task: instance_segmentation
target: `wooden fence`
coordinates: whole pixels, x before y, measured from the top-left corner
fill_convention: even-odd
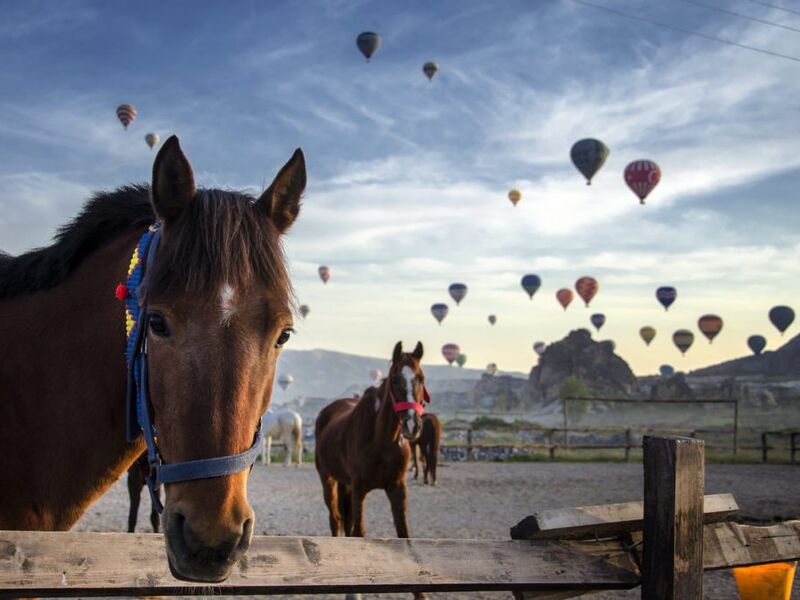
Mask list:
[[[215,584],[190,584],[174,579],[168,570],[162,537],[154,534],[88,533],[0,531],[0,597],[70,596],[237,595],[336,593],[513,591],[517,598],[568,598],[592,591],[629,589],[642,585],[642,598],[697,600],[703,597],[703,570],[741,568],[752,578],[760,576],[753,566],[800,560],[800,520],[763,527],[727,523],[726,519],[737,507],[731,495],[704,496],[704,443],[692,438],[645,438],[644,443],[644,502],[541,511],[526,518],[511,529],[511,540],[364,539],[291,536],[281,537],[255,536],[246,557],[236,565],[228,581]]]

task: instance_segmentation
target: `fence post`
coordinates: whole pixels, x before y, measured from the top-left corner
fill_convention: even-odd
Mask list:
[[[631,445],[631,430],[626,428],[625,433],[625,462],[629,462],[630,453]]]
[[[796,440],[800,432],[792,432],[790,435],[790,464],[796,464],[797,444]]]
[[[553,430],[549,430],[546,435],[547,445],[548,443],[548,448],[549,460],[552,461],[555,459],[555,446],[553,442]]]
[[[703,600],[704,442],[688,438],[661,438],[646,436],[643,442],[644,488],[643,560],[642,569],[642,600]]]
[[[568,402],[567,398],[562,399],[563,419],[563,437],[564,447],[568,449],[569,445],[568,436],[568,414],[567,410]]]
[[[739,400],[737,397],[734,407],[734,413],[733,436],[733,450],[734,458],[737,454],[738,450],[738,433],[739,411]]]
[[[761,437],[762,462],[763,463],[768,463],[768,459],[767,432],[762,432]]]
[[[467,429],[466,435],[467,451],[467,456],[466,460],[471,462],[472,458],[472,429],[471,427]]]

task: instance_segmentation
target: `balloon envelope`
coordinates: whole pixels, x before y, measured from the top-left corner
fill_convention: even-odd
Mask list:
[[[513,189],[508,192],[508,198],[515,207],[521,198],[521,193],[518,189]]]
[[[676,300],[677,294],[676,288],[669,286],[663,286],[656,289],[656,299],[663,305],[666,311],[670,306]]]
[[[454,283],[449,286],[449,292],[452,298],[453,298],[457,305],[463,300],[467,293],[467,286],[462,283]]]
[[[602,327],[606,320],[605,315],[600,313],[596,313],[591,315],[590,320],[597,330],[598,332]]]
[[[541,356],[544,352],[546,349],[546,345],[543,341],[538,341],[533,344],[533,348],[537,355]]]
[[[358,48],[362,53],[368,62],[372,56],[380,47],[382,43],[382,39],[377,33],[371,32],[363,32],[358,35],[356,42]]]
[[[639,334],[648,347],[656,335],[656,331],[653,327],[649,326],[645,326],[640,329]]]
[[[431,312],[439,324],[441,324],[442,320],[447,316],[449,309],[447,305],[442,303],[438,303],[431,306]]]
[[[497,320],[497,317],[494,315],[489,315],[488,318],[489,323],[493,326],[494,326]]]
[[[308,305],[302,305],[298,308],[300,313],[303,318],[306,318],[310,312],[310,309]]]
[[[383,377],[382,371],[380,369],[374,368],[370,370],[370,376],[372,380],[376,383],[380,381]]]
[[[434,62],[428,61],[423,66],[423,72],[430,81],[439,70],[438,65]]]
[[[666,364],[659,366],[659,371],[662,376],[667,377],[674,375],[675,371],[673,367],[670,365]]]
[[[123,125],[126,130],[128,126],[135,119],[138,113],[138,112],[135,106],[131,104],[122,104],[116,108],[116,113],[119,120]]]
[[[645,204],[644,199],[649,195],[659,182],[661,177],[661,171],[657,164],[650,160],[642,159],[631,162],[626,168],[624,172],[624,179],[628,186],[639,198],[641,204]]]
[[[588,307],[590,302],[597,292],[599,288],[599,283],[593,277],[585,276],[578,279],[575,284],[575,288],[578,294],[584,301],[586,306]]]
[[[160,142],[160,135],[153,133],[149,133],[145,135],[145,140],[149,147],[151,149]]]
[[[747,344],[750,349],[754,355],[760,355],[766,346],[767,342],[764,336],[758,335],[750,335],[747,340]]]
[[[458,345],[453,343],[447,343],[442,348],[442,354],[449,364],[451,364],[457,359],[460,354],[460,349]]]
[[[698,327],[703,334],[708,338],[710,343],[712,343],[714,338],[719,334],[723,326],[723,321],[718,315],[708,314],[700,317],[698,321]]]
[[[278,384],[284,391],[293,383],[294,379],[291,374],[282,374],[278,379]]]
[[[461,353],[457,356],[456,361],[459,367],[463,367],[467,360],[467,355],[462,353]]]
[[[493,376],[497,373],[498,369],[498,367],[496,363],[489,363],[486,368],[486,371],[489,375]]]
[[[571,302],[573,298],[573,292],[569,289],[563,288],[556,291],[556,297],[559,303],[561,304],[565,311]]]
[[[685,329],[681,329],[674,332],[673,337],[673,342],[683,355],[692,346],[694,339],[694,334],[690,331]]]
[[[769,318],[773,325],[783,334],[793,322],[795,317],[795,314],[792,308],[782,305],[773,307],[769,312]]]
[[[532,274],[527,274],[521,278],[521,284],[522,288],[526,291],[531,299],[536,292],[541,286],[541,279],[538,275]]]
[[[318,272],[320,277],[324,284],[328,282],[331,276],[331,271],[330,267],[323,265],[318,268]]]
[[[587,185],[591,185],[591,179],[604,164],[609,154],[609,150],[604,143],[596,139],[588,138],[577,141],[571,148],[571,158],[574,165],[584,176],[587,180]]]

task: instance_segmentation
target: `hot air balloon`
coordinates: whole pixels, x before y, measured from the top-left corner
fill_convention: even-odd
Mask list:
[[[666,364],[659,366],[659,371],[662,376],[665,377],[671,377],[675,372],[674,368],[670,365]]]
[[[536,292],[541,286],[541,280],[539,276],[534,274],[526,274],[521,280],[521,284],[523,289],[528,293],[530,300]]]
[[[150,149],[153,149],[160,141],[160,135],[153,133],[149,133],[145,135],[145,140]]]
[[[604,164],[609,154],[609,150],[604,143],[596,139],[589,138],[580,140],[573,145],[571,149],[571,158],[574,165],[587,179],[587,185],[591,185],[591,179]]]
[[[491,376],[493,376],[497,373],[498,369],[498,367],[496,363],[489,363],[486,368],[486,372]]]
[[[649,326],[645,326],[640,329],[639,334],[648,347],[656,335],[656,331],[653,327]]]
[[[117,107],[116,112],[118,118],[123,125],[126,130],[128,125],[135,120],[137,114],[137,110],[135,106],[131,104],[123,104]]]
[[[467,355],[462,353],[460,353],[456,359],[457,365],[461,368],[463,367],[467,360]]]
[[[375,386],[378,386],[381,381],[383,377],[382,371],[376,368],[370,369],[370,376]]]
[[[331,275],[331,269],[327,266],[323,265],[318,268],[318,272],[321,279],[325,285],[330,279]]]
[[[508,192],[508,198],[515,207],[521,198],[521,193],[518,189],[513,189]]]
[[[310,313],[310,309],[308,305],[302,305],[299,307],[299,311],[303,319],[304,318],[305,319],[308,315]]]
[[[586,307],[588,307],[590,302],[597,292],[599,288],[599,284],[596,279],[588,276],[585,276],[578,279],[575,284],[575,288],[579,296],[584,300]]]
[[[644,200],[660,181],[661,175],[660,169],[656,163],[650,160],[643,159],[631,162],[626,168],[624,172],[624,179],[628,186],[639,198],[642,205],[645,204]]]
[[[677,348],[681,351],[682,355],[690,348],[694,340],[694,334],[690,331],[685,329],[681,329],[674,332],[673,337],[673,342]]]
[[[452,365],[453,362],[457,359],[460,354],[460,349],[458,345],[451,343],[446,343],[442,348],[442,353],[447,362]]]
[[[374,53],[380,48],[382,41],[381,37],[377,33],[371,32],[363,32],[358,35],[356,42],[358,49],[362,52],[368,63]]]
[[[449,292],[452,298],[453,298],[457,305],[459,305],[461,300],[463,300],[467,293],[467,286],[462,283],[454,283],[449,286]]]
[[[663,286],[656,289],[656,295],[655,293],[657,299],[667,311],[669,307],[673,304],[677,297],[677,292],[675,288],[670,286]]]
[[[292,384],[294,380],[293,376],[290,374],[284,374],[278,377],[278,382],[279,386],[285,391]]]
[[[758,335],[753,335],[748,337],[747,344],[750,349],[754,355],[760,355],[766,346],[767,342],[764,336]]]
[[[569,289],[563,288],[556,291],[556,297],[559,303],[561,304],[565,311],[571,302],[573,298],[573,292]]]
[[[538,341],[533,344],[533,348],[537,355],[542,356],[546,349],[546,345],[543,341]]]
[[[709,343],[712,343],[714,338],[719,334],[723,326],[723,321],[718,315],[708,314],[700,317],[698,321],[698,327],[703,334],[709,339]]]
[[[439,324],[441,324],[442,320],[447,316],[449,309],[447,305],[442,303],[438,303],[431,306],[431,312]]]
[[[429,61],[424,64],[422,69],[424,73],[430,81],[435,75],[439,69],[438,65],[434,62]]]
[[[605,315],[600,313],[596,313],[591,315],[590,320],[597,330],[598,332],[602,327],[606,320]]]
[[[489,323],[493,326],[494,326],[497,320],[497,317],[494,315],[489,315],[488,318]]]
[[[774,306],[769,312],[769,318],[771,322],[780,332],[782,336],[786,330],[793,323],[795,316],[793,309],[787,306]]]

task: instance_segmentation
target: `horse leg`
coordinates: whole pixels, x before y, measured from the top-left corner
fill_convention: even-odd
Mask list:
[[[407,498],[407,484],[403,481],[385,489],[385,492],[389,500],[396,530],[398,538],[409,538],[409,532],[406,518]]]
[[[414,479],[417,480],[419,472],[417,458],[417,452],[418,444],[415,443],[410,445],[412,461],[413,461],[412,466],[414,473]]]
[[[302,430],[303,429],[299,428],[294,431],[294,438],[295,450],[297,462],[297,466],[300,466],[302,463],[303,447]]]
[[[429,484],[430,457],[430,445],[427,444],[421,448],[423,468],[423,480],[425,485]]]
[[[128,533],[134,533],[138,516],[138,512],[140,501],[141,490],[143,486],[143,482],[139,476],[138,469],[138,465],[134,465],[134,468],[128,471],[127,485],[129,494],[130,504],[128,524]]]
[[[322,479],[324,500],[329,512],[329,522],[331,530],[331,534],[335,537],[341,535],[342,526],[342,522],[339,510],[338,489],[338,485],[336,481],[331,478]]]
[[[150,519],[151,523],[154,533],[158,533],[159,529],[160,519],[159,514],[155,506],[151,502],[151,510]],[[160,486],[155,489],[155,494],[161,502],[162,495],[161,493],[162,487]]]
[[[338,493],[340,512],[344,525],[344,535],[350,537],[353,535],[353,515],[351,493],[350,487],[343,484],[339,484]]]
[[[432,444],[430,448],[428,461],[431,478],[431,485],[436,486],[436,474],[438,462],[438,455],[439,453],[438,444]]]
[[[267,465],[271,465],[271,456],[272,436],[265,436],[265,451],[264,455],[267,460],[264,461],[262,456],[262,462]]]
[[[351,535],[354,537],[365,537],[365,531],[363,514],[365,495],[366,495],[360,486],[354,485],[352,487],[350,498],[350,502],[352,514],[352,524]]]
[[[285,447],[284,468],[290,466],[292,454],[292,450],[291,435],[287,436],[283,435],[282,441]]]

